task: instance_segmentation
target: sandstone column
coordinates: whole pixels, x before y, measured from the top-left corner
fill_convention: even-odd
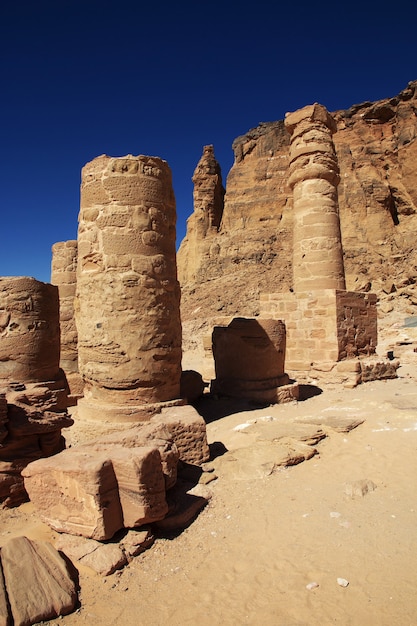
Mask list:
[[[51,283],[58,287],[59,295],[61,350],[60,365],[66,374],[71,394],[71,403],[75,403],[77,398],[81,397],[83,385],[78,370],[78,357],[77,334],[74,313],[74,300],[76,293],[77,242],[76,240],[55,243],[52,248]]]
[[[13,506],[27,499],[20,471],[31,461],[56,454],[65,446],[60,430],[71,425],[74,421],[67,415],[67,383],[59,367],[60,347],[58,290],[55,286],[27,277],[1,277],[0,285],[0,405],[0,501],[7,506]]]
[[[144,156],[116,158],[102,155],[86,165],[82,171],[81,198],[78,238],[77,291],[75,310],[78,333],[79,367],[85,383],[84,396],[78,403],[80,417],[110,421],[142,421],[161,409],[161,403],[176,402],[180,395],[181,355],[180,289],[177,279],[176,256],[176,210],[169,165],[159,158]]]
[[[324,106],[316,103],[289,114],[285,117],[285,125],[291,136],[289,184],[293,191],[294,213],[293,283],[295,293],[321,289],[345,289],[345,279],[338,207],[337,186],[339,182],[339,170],[332,135],[336,130],[335,122]]]

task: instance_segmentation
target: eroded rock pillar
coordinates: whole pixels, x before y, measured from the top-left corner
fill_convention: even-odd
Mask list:
[[[181,352],[180,292],[176,264],[176,213],[170,167],[160,158],[144,156],[116,158],[103,155],[88,163],[82,170],[81,199],[78,238],[77,292],[75,310],[78,333],[79,368],[85,382],[84,395],[78,405],[80,417],[110,421],[142,421],[161,409],[161,403],[175,403],[180,396]]]
[[[346,289],[338,205],[337,186],[339,182],[339,167],[331,134],[336,133],[336,123],[324,106],[316,103],[286,115],[285,125],[291,137],[289,177],[289,184],[293,191],[294,212],[293,285],[295,292],[303,292],[320,289]]]

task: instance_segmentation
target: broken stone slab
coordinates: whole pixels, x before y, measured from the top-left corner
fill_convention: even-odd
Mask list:
[[[335,415],[329,416],[312,417],[296,418],[295,422],[306,424],[311,424],[320,426],[326,430],[335,431],[341,433],[347,433],[364,423],[365,418]]]
[[[320,441],[326,437],[326,434],[320,426],[320,424],[316,424],[290,421],[277,420],[265,421],[258,420],[249,424],[243,431],[246,434],[254,434],[258,440],[272,441],[279,441],[280,439],[289,438],[311,445],[315,445]]]
[[[51,544],[47,542],[34,541],[20,535],[8,541],[1,550],[1,559],[7,593],[15,626],[27,626],[45,620],[68,614],[74,610],[77,602],[77,593],[76,586],[68,571],[67,564]]]
[[[85,555],[82,560],[82,564],[88,567],[103,576],[108,576],[127,565],[127,558],[121,547],[117,544],[100,544],[95,550]]]
[[[27,491],[42,520],[57,531],[103,540],[111,538],[115,532],[123,527],[123,517],[116,478],[112,463],[107,452],[102,452],[91,449],[70,448],[57,455],[32,462],[22,471]]]
[[[163,534],[181,531],[189,526],[198,514],[207,504],[210,498],[206,492],[203,496],[201,491],[193,493],[188,483],[183,483],[180,480],[175,486],[167,495],[169,507],[169,513],[165,518],[154,525],[158,532]]]
[[[226,475],[235,480],[240,480],[263,479],[271,475],[281,467],[286,467],[298,464],[313,457],[318,451],[312,446],[289,438],[283,438],[276,442],[266,441],[258,441],[253,445],[249,447],[241,448],[228,452],[222,456],[215,459],[215,464],[217,472],[220,476]]]
[[[66,555],[73,561],[77,561],[80,565],[88,567],[101,575],[106,576],[123,567],[135,557],[151,547],[154,542],[154,535],[149,528],[143,528],[136,531],[132,530],[127,531],[120,539],[115,539],[110,543],[104,544],[95,540],[77,536],[72,536],[65,534],[59,536],[55,543],[55,547]]]

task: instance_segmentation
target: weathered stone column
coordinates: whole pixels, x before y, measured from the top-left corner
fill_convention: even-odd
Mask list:
[[[51,284],[58,286],[59,296],[61,346],[60,367],[65,371],[70,390],[70,404],[76,403],[76,399],[83,395],[83,384],[78,368],[78,357],[77,332],[74,314],[74,301],[76,293],[77,240],[71,240],[56,243],[52,247]]]
[[[74,423],[67,413],[67,382],[59,367],[60,345],[58,287],[27,277],[1,277],[0,282],[0,484],[0,501],[7,506],[14,506],[27,498],[20,471],[31,461],[60,452],[65,445],[60,430]]]
[[[60,347],[59,304],[57,287],[47,283],[40,282],[33,278],[27,277],[1,277],[0,282],[0,380],[20,382],[27,382],[48,381],[56,378],[59,369]]]
[[[82,170],[81,199],[78,238],[77,292],[75,310],[78,335],[79,367],[85,383],[84,396],[78,403],[80,417],[105,421],[142,421],[161,409],[161,403],[176,402],[180,395],[181,351],[180,293],[176,264],[176,210],[169,165],[159,158],[145,156],[114,158],[103,155],[88,163]]]
[[[294,213],[293,282],[294,292],[303,292],[320,289],[345,289],[345,280],[338,205],[337,186],[339,182],[339,169],[332,136],[336,129],[335,122],[324,106],[316,103],[289,114],[285,117],[285,125],[291,136],[289,184],[293,191]]]
[[[76,239],[71,241],[57,242],[52,247],[51,284],[58,286],[60,307],[61,349],[60,365],[66,373],[73,372],[78,372],[77,337],[74,315],[74,300],[76,292],[77,243]]]

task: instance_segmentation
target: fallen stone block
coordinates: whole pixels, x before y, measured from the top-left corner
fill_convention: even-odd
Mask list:
[[[22,472],[26,489],[42,520],[57,531],[103,540],[111,538],[115,532],[123,527],[123,518],[116,478],[112,463],[107,452],[100,452],[91,447],[82,449],[70,448],[55,456],[30,463]]]
[[[146,447],[130,448],[115,446],[107,451],[112,463],[116,477],[123,517],[123,527],[132,528],[163,519],[168,510],[165,494],[165,483],[159,450],[155,448]]]
[[[15,626],[28,626],[35,623],[68,614],[75,609],[77,599],[76,586],[69,573],[66,563],[52,545],[46,542],[33,541],[23,536],[19,536],[10,540],[1,550],[1,559],[8,597]]]
[[[142,423],[134,426],[128,429],[102,436],[90,444],[99,449],[106,450],[117,445],[124,448],[155,447],[159,450],[165,482],[165,488],[168,489],[174,485],[177,479],[177,466],[179,458],[178,450],[168,429],[161,423],[156,422],[154,423]]]
[[[210,459],[210,452],[207,440],[206,425],[204,420],[190,404],[183,406],[175,406],[162,409],[161,413],[152,417],[151,424],[163,424],[170,434],[178,450],[180,461],[194,465],[200,465]]]

